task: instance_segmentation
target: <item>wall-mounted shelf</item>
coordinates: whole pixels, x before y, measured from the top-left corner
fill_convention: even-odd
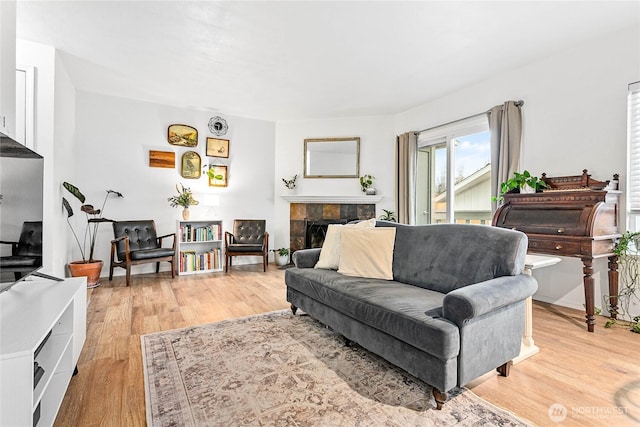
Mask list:
[[[374,204],[380,202],[384,196],[380,195],[358,195],[354,196],[332,195],[317,195],[313,196],[309,195],[282,195],[281,198],[291,203],[326,203],[349,204]]]

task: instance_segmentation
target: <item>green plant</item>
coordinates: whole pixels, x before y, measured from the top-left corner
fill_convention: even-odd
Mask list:
[[[180,206],[186,209],[190,206],[199,204],[199,202],[195,199],[191,190],[187,187],[185,187],[181,184],[178,185],[180,186],[176,185],[177,195],[172,196],[167,199],[172,207]]]
[[[525,170],[522,173],[514,172],[514,177],[510,178],[506,181],[501,183],[500,191],[500,195],[492,197],[492,201],[500,201],[504,200],[504,194],[517,190],[520,191],[523,187],[528,186],[535,190],[536,192],[548,187],[545,181],[541,180],[536,176],[531,175],[529,171]]]
[[[630,308],[634,301],[640,300],[640,267],[638,261],[639,255],[638,250],[640,246],[640,232],[635,232],[627,231],[621,236],[614,249],[614,253],[618,256],[619,274],[618,272],[619,284],[619,288],[618,295],[605,295],[604,298],[605,305],[610,306],[611,299],[617,300],[618,311],[610,314],[620,315],[628,319],[631,318],[627,325],[633,332],[640,333],[640,316],[631,317]],[[615,318],[606,322],[605,327],[610,327],[619,322]]]
[[[380,220],[390,221],[393,222],[397,222],[397,219],[394,212],[390,210],[383,209],[384,214],[379,217]]]
[[[104,218],[103,216],[106,203],[110,196],[114,195],[120,198],[124,197],[122,193],[112,190],[106,190],[106,194],[101,209],[95,209],[93,205],[85,204],[86,198],[77,187],[67,182],[63,182],[63,187],[78,200],[82,204],[80,210],[85,213],[87,220],[87,224],[82,243],[81,243],[75,230],[69,219],[75,214],[68,200],[63,196],[62,202],[67,214],[67,221],[80,250],[83,262],[94,262],[94,251],[98,228],[99,224],[103,222],[113,222],[113,220]],[[89,254],[87,259],[87,245],[89,250]]]
[[[368,175],[364,175],[359,178],[360,183],[362,192],[366,192],[366,190],[372,186],[374,178],[373,176],[366,174]]]
[[[219,181],[224,180],[224,175],[220,174],[215,174],[214,172],[214,168],[210,167],[204,171],[206,172],[206,173],[210,179]]]
[[[280,248],[278,249],[274,249],[274,253],[275,252],[280,256],[288,256],[289,254],[289,249],[287,248]]]
[[[289,189],[293,189],[296,187],[297,173],[292,179],[288,180],[282,178],[282,180],[284,183],[286,188]]]

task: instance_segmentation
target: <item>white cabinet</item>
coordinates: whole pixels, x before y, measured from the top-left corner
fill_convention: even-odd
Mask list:
[[[178,221],[177,228],[178,251],[179,257],[179,275],[188,274],[192,274],[222,271],[223,267],[223,234],[222,221],[216,220],[204,221]]]
[[[75,368],[86,337],[86,278],[71,278],[60,282],[42,279],[28,280],[20,283],[0,295],[0,426],[52,426]]]

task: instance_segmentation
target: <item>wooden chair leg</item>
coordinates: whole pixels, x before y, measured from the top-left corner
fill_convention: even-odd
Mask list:
[[[295,315],[297,311],[298,308],[293,304],[291,304],[290,307],[291,310],[293,315]]]
[[[224,268],[225,273],[228,272],[229,262],[229,255],[225,255],[225,270]]]
[[[160,266],[160,262],[157,262],[156,265],[156,273],[159,273]]]
[[[175,278],[176,267],[176,263],[175,256],[170,260],[171,268],[172,278]]]
[[[130,286],[131,270],[130,264],[129,266],[127,263],[126,270],[126,286]]]

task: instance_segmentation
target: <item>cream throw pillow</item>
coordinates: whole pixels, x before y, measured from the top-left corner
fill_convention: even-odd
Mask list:
[[[342,233],[342,246],[338,272],[345,275],[389,280],[393,280],[393,254],[396,229],[393,227],[378,227],[370,229],[345,229]]]
[[[324,240],[319,259],[314,268],[323,269],[329,269],[338,270],[341,251],[341,234],[344,229],[373,228],[376,223],[376,218],[352,224],[347,224],[343,225],[339,224],[331,224],[328,226],[327,233]]]

